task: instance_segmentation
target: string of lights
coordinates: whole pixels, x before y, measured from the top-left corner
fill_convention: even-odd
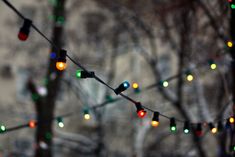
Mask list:
[[[90,106],[85,106],[84,109],[84,119],[90,119],[91,115],[87,116],[89,114],[89,110],[94,110],[98,108],[103,107],[110,104],[114,103],[123,99],[119,97],[113,98],[112,96],[108,95],[106,96],[106,100],[99,104],[94,105]],[[134,82],[132,85],[133,91],[127,96],[131,96],[135,95],[140,94],[146,91],[157,87],[159,86],[161,87],[159,88],[164,87],[162,83],[164,81],[162,81],[154,83],[142,88],[140,88],[138,83]],[[186,70],[182,72],[182,73],[174,75],[165,80],[166,81],[168,82],[174,79],[179,77],[179,75],[181,75],[185,74],[185,79],[190,82],[194,79],[192,73],[190,72],[189,74],[188,70]],[[192,68],[190,69],[191,71],[196,68],[202,67],[204,66],[206,62],[200,62]],[[77,74],[78,78],[81,78],[81,71],[79,70],[78,69]],[[228,107],[232,100],[230,100],[223,106]],[[153,112],[158,112],[144,106],[142,107],[152,111]],[[71,90],[75,93],[78,98],[77,92],[73,90]],[[184,122],[183,120],[179,120],[178,118],[178,121]],[[164,117],[165,115],[158,113]],[[171,118],[169,117],[165,117],[169,119]],[[218,121],[216,118],[214,121]],[[196,123],[190,123],[193,124],[198,124]],[[63,81],[67,82],[66,80]],[[68,84],[70,84],[69,81]],[[85,118],[88,117],[90,118]],[[72,87],[70,88],[72,89]]]
[[[170,129],[173,133],[177,130],[176,121],[184,123],[184,133],[188,133],[191,125],[195,125],[195,123],[187,122],[162,114],[154,110],[143,105],[139,102],[124,94],[122,92],[128,89],[130,86],[129,82],[125,81],[116,88],[112,87],[106,83],[95,74],[95,72],[88,71],[83,65],[76,61],[68,54],[66,50],[61,50],[45,35],[34,25],[32,21],[24,17],[10,2],[6,0],[2,0],[5,4],[15,12],[18,16],[24,20],[23,26],[20,29],[18,36],[19,39],[23,41],[27,40],[31,27],[53,46],[58,51],[59,55],[57,58],[56,66],[57,70],[61,71],[65,70],[67,66],[66,61],[66,57],[74,64],[80,68],[81,70],[77,72],[76,76],[82,78],[92,78],[104,85],[111,90],[117,95],[119,95],[123,98],[131,102],[136,106],[137,112],[138,117],[143,118],[147,114],[147,110],[153,113],[152,124],[154,126],[158,126],[159,122],[159,116],[165,117],[170,120]],[[218,129],[214,126],[213,122],[207,122],[208,125],[212,133],[216,133],[223,125],[223,121],[226,120],[226,128],[234,127],[234,116],[230,117],[219,121],[218,125]],[[183,74],[178,74],[160,82],[156,85],[164,87],[168,87],[169,83],[168,82],[182,75]],[[206,123],[199,122],[196,126],[196,134],[201,135],[202,129],[202,124]],[[210,68],[213,70],[217,68],[217,66],[213,59],[209,59]],[[191,72],[187,72],[187,79],[193,81],[193,76]],[[85,119],[90,119],[89,110],[84,111]],[[233,41],[228,41],[227,44],[228,47],[233,47]],[[21,128],[26,126],[26,124],[22,125],[14,128]],[[100,106],[104,106],[104,104],[100,104]],[[233,10],[232,4],[231,7]]]
[[[38,125],[40,124],[38,123],[43,124],[47,123],[47,121],[42,121],[40,122],[36,120],[32,119],[33,120],[30,120],[26,123],[19,125],[11,127],[6,127],[5,125],[1,124],[0,127],[0,132],[1,134],[9,132],[18,130],[26,128],[34,128]],[[73,116],[76,113],[71,112],[71,113],[64,114],[59,116],[53,117],[53,119],[51,120],[55,121],[53,120],[57,121],[58,126],[61,128],[65,127],[64,126],[64,124],[63,119],[69,117]]]
[[[141,89],[139,88],[139,84],[135,82],[132,85],[133,90],[134,88],[134,92],[130,93],[128,96],[128,97],[133,95],[138,94],[156,87],[164,88],[168,87],[170,81],[171,81],[178,78],[181,75],[185,75],[186,80],[190,82],[193,81],[194,78],[192,73],[193,69],[203,67],[209,63],[210,68],[213,70],[217,68],[217,63],[216,65],[215,61],[210,59],[211,60],[208,60],[200,62],[190,69],[183,70],[181,73],[174,75],[164,80],[159,81],[161,82],[156,82],[145,87]],[[99,104],[94,105],[89,107],[86,106],[86,110],[89,109],[94,109],[106,106],[107,105],[123,99],[119,98],[112,98],[111,96],[107,96],[107,100]],[[152,110],[152,109],[142,105],[142,109],[143,108],[154,113],[155,112],[159,112]],[[86,77],[82,77],[81,72],[79,69],[77,72],[77,77],[80,78],[88,78]],[[130,86],[129,83],[125,81],[124,83],[124,87],[128,87]],[[172,118],[163,114],[159,113],[161,116],[169,119]],[[177,119],[176,119],[177,121],[184,122],[183,120]],[[120,86],[122,87],[122,83]],[[145,114],[142,115],[145,116]],[[119,86],[118,89],[120,88]],[[84,114],[85,115],[88,113]],[[142,114],[141,112],[140,114]],[[191,124],[193,124],[192,122]]]

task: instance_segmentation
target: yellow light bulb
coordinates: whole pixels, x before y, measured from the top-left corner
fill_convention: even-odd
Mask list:
[[[193,75],[189,74],[188,76],[187,74],[187,79],[189,82],[193,80],[194,79]]]
[[[233,42],[232,41],[228,41],[227,44],[228,47],[231,48],[233,47]]]
[[[212,128],[211,131],[213,134],[217,133],[217,128]]]
[[[163,87],[168,87],[169,83],[166,81],[163,82]]]
[[[217,65],[214,63],[210,65],[211,69],[214,70],[217,68]]]
[[[56,62],[56,68],[61,71],[65,70],[67,66],[65,62]]]
[[[230,117],[229,120],[230,123],[234,123],[235,121],[234,117]]]
[[[89,114],[84,114],[84,119],[89,120],[91,118]]]
[[[135,90],[136,89],[139,87],[138,83],[133,83],[132,86]]]
[[[157,121],[151,121],[151,125],[154,127],[157,127],[159,124],[159,122]]]

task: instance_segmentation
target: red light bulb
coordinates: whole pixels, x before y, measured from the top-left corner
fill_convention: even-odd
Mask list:
[[[200,123],[198,123],[197,126],[195,133],[198,137],[201,137],[203,135],[202,128],[202,124]]]
[[[140,109],[137,113],[138,117],[140,118],[144,118],[147,113],[146,111],[142,109],[141,111]]]
[[[196,131],[196,135],[199,137],[203,136],[202,135],[202,131]]]
[[[140,102],[136,102],[135,104],[137,111],[136,111],[139,118],[141,118],[145,117],[145,116],[147,113],[142,106]]]
[[[32,24],[32,21],[28,19],[24,19],[24,21],[23,25],[20,29],[18,35],[19,40],[24,41],[26,41],[28,37],[30,32],[30,28]]]
[[[36,126],[36,121],[34,120],[30,120],[28,124],[30,128],[35,128]]]
[[[24,34],[26,33],[20,32],[19,32],[18,36],[19,40],[23,41],[27,40],[28,36],[29,35]]]

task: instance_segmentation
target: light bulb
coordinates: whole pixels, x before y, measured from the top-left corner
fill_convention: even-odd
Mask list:
[[[65,62],[56,62],[56,68],[61,71],[65,70],[67,65],[66,64]]]

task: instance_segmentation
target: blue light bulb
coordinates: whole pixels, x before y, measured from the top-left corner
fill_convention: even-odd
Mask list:
[[[130,86],[129,82],[125,81],[123,84],[125,88],[128,88]]]
[[[51,52],[50,55],[51,60],[52,59],[56,59],[56,53],[55,52]]]

